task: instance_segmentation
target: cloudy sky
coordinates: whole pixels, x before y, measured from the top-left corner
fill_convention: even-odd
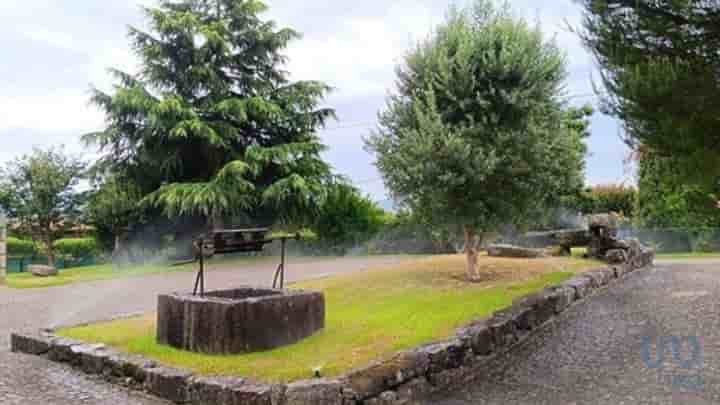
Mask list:
[[[136,60],[130,51],[126,34],[128,25],[143,27],[143,17],[139,4],[152,4],[153,0],[0,0],[0,48],[2,52],[0,67],[0,163],[32,150],[34,146],[66,145],[67,150],[92,158],[93,151],[83,149],[79,141],[80,134],[103,128],[103,115],[88,103],[88,90],[91,85],[106,89],[112,84],[106,70],[109,66],[131,71],[136,70]],[[394,68],[410,45],[426,36],[433,26],[441,22],[450,0],[366,0],[362,1],[334,0],[269,0],[270,17],[305,34],[286,51],[290,59],[288,69],[295,79],[315,79],[327,82],[337,89],[327,100],[327,104],[337,109],[339,120],[321,135],[330,148],[326,155],[337,171],[350,177],[364,190],[378,200],[385,199],[385,190],[370,156],[363,150],[362,138],[375,126],[377,113],[384,105],[384,98],[394,79]],[[540,22],[545,32],[556,37],[559,44],[567,51],[571,74],[566,88],[574,103],[596,103],[592,91],[592,79],[597,77],[592,59],[565,26],[579,24],[579,10],[572,0],[510,0],[517,13]],[[597,114],[593,119],[587,175],[589,184],[627,181],[629,176],[623,162],[627,151],[619,139],[619,125],[610,118]]]

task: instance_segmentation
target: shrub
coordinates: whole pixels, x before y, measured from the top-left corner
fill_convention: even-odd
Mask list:
[[[55,242],[54,246],[58,254],[61,256],[76,258],[89,257],[98,254],[100,250],[97,240],[93,238],[70,238],[66,239],[61,239]]]
[[[7,250],[8,256],[12,257],[25,256],[32,256],[37,253],[37,248],[34,242],[30,240],[26,240],[12,237],[7,238]]]
[[[569,208],[575,209],[585,214],[594,214],[615,212],[625,217],[633,218],[635,211],[635,205],[637,197],[637,189],[619,184],[610,184],[608,185],[598,185],[587,189],[583,192],[569,204]]]

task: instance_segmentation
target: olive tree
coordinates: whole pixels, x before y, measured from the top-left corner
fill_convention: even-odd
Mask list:
[[[477,262],[482,235],[505,224],[524,224],[540,207],[554,205],[562,195],[578,191],[583,182],[585,125],[577,125],[577,119],[584,120],[588,110],[567,108],[562,99],[566,67],[565,56],[553,42],[545,39],[539,28],[513,16],[509,10],[486,1],[479,1],[467,9],[451,9],[445,22],[427,39],[417,44],[397,70],[397,88],[389,97],[386,110],[380,113],[380,127],[367,140],[367,147],[376,154],[376,163],[388,187],[398,200],[429,223],[457,226],[464,234],[468,274],[471,279],[478,277]]]

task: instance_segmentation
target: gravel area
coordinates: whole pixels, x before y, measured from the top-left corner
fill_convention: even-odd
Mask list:
[[[11,332],[34,331],[42,328],[96,321],[119,315],[155,310],[157,294],[191,290],[195,274],[188,272],[165,273],[140,277],[79,284],[42,289],[17,290],[0,287],[0,405],[71,405],[86,404],[109,405],[158,405],[167,403],[136,392],[130,392],[95,379],[90,378],[68,368],[37,357],[9,353],[9,336]],[[394,256],[311,260],[305,259],[288,265],[287,278],[289,282],[347,272],[360,271],[373,267],[396,263],[412,257]],[[276,264],[271,263],[253,263],[236,270],[220,270],[210,271],[207,276],[208,289],[224,288],[241,285],[269,286]]]
[[[590,298],[562,314],[554,323],[520,347],[493,362],[484,374],[462,391],[441,395],[428,401],[426,405],[527,404],[704,404],[720,403],[720,321],[717,315],[720,308],[720,263],[711,261],[684,263],[674,262],[661,262],[656,268],[635,272],[615,287]],[[673,350],[673,340],[677,342],[677,350]],[[659,353],[665,353],[659,363]],[[695,342],[699,349],[695,355]]]

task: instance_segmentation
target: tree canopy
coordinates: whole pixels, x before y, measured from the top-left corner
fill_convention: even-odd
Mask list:
[[[63,236],[68,226],[73,224],[78,215],[83,196],[75,189],[85,169],[85,164],[80,160],[66,154],[61,149],[35,149],[32,154],[26,155],[9,162],[4,169],[0,169],[0,188],[6,191],[0,201],[0,207],[20,223],[23,231],[42,244],[50,265],[54,265],[55,253],[55,241]]]
[[[146,32],[136,28],[129,28],[132,47],[141,60],[141,70],[136,74],[111,69],[118,82],[112,93],[93,90],[92,101],[105,112],[107,127],[102,131],[86,135],[87,142],[98,145],[103,154],[96,170],[134,184],[146,203],[170,217],[197,216],[221,223],[221,217],[258,212],[273,220],[303,220],[317,209],[324,194],[323,184],[330,176],[330,167],[319,157],[323,147],[315,131],[335,115],[333,110],[319,106],[329,89],[327,85],[314,81],[290,81],[282,66],[286,61],[281,51],[300,34],[261,18],[266,6],[257,0],[161,0],[158,6],[145,9],[150,29]]]
[[[686,182],[684,176],[679,175],[680,171],[678,167],[682,165],[675,159],[659,155],[650,150],[646,150],[640,154],[639,171],[639,195],[637,207],[638,223],[643,226],[654,228],[704,228],[711,227],[715,228],[720,226],[720,207],[718,203],[720,195],[718,188],[709,193],[707,189],[696,184]]]
[[[583,6],[585,13],[583,28],[580,34],[587,48],[594,53],[601,70],[604,89],[603,106],[605,111],[624,121],[627,142],[633,147],[643,146],[654,150],[657,155],[674,158],[676,170],[697,184],[714,187],[720,174],[720,50],[720,2],[705,0],[576,0]]]
[[[426,40],[419,43],[406,57],[404,62],[397,70],[397,90],[389,97],[386,110],[380,114],[380,128],[368,138],[367,145],[377,156],[377,164],[387,186],[404,205],[431,223],[456,224],[465,229],[469,276],[476,276],[477,234],[493,230],[504,224],[519,224],[528,220],[541,207],[558,203],[561,196],[579,191],[583,183],[586,125],[578,125],[589,111],[568,108],[563,101],[563,83],[566,76],[566,59],[553,41],[546,40],[539,29],[486,1],[477,1],[471,9],[450,9],[448,19]]]

